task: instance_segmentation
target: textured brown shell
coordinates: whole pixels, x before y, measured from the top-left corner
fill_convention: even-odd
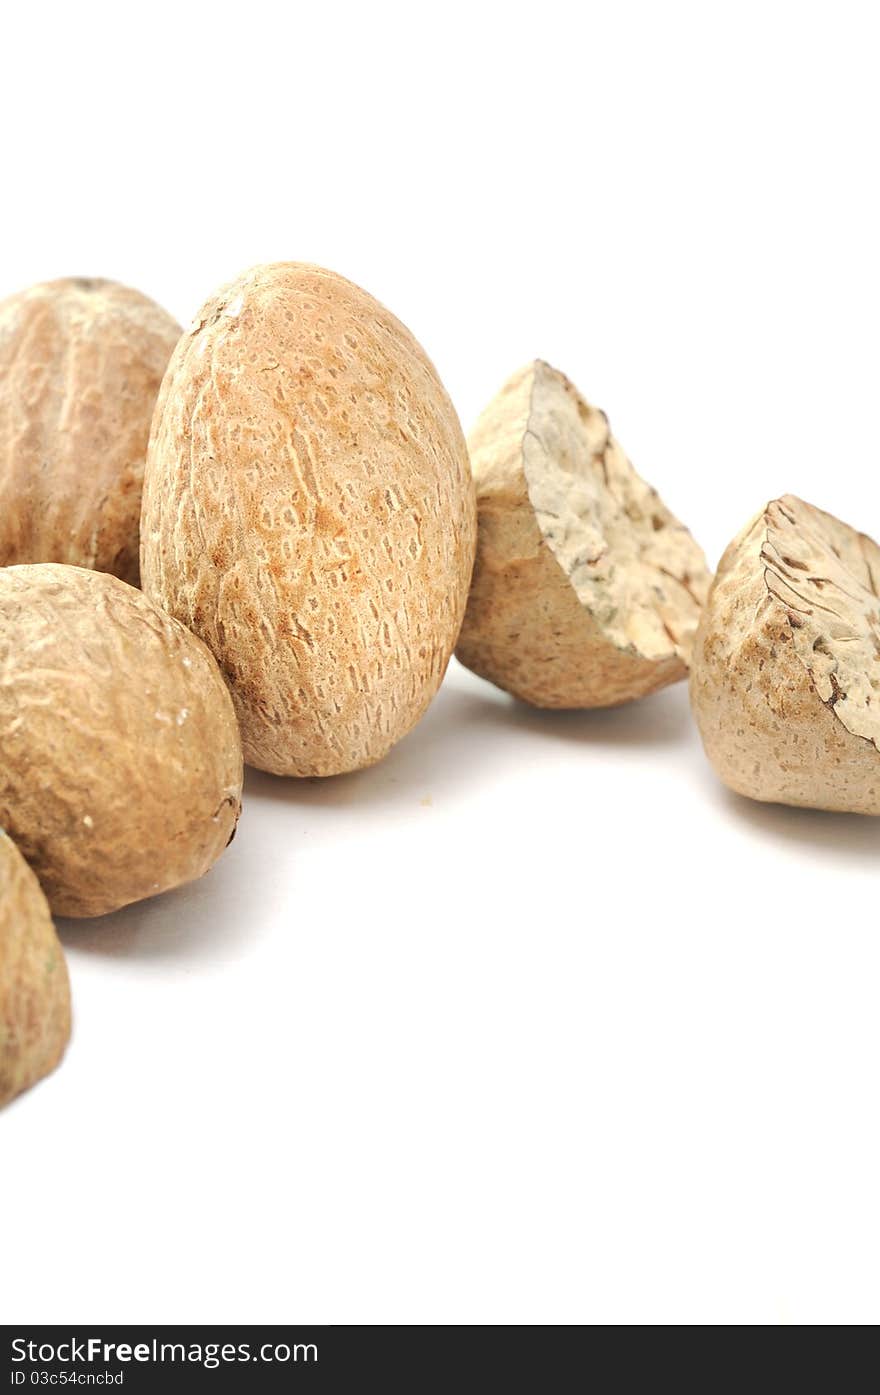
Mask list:
[[[456,653],[463,665],[538,708],[613,707],[686,677],[690,646],[710,577],[701,549],[653,490],[636,473],[612,435],[605,414],[590,406],[564,375],[539,360],[516,373],[484,412],[469,439],[478,503],[478,546],[470,597]]]
[[[7,835],[0,828],[0,1108],[52,1070],[58,1064],[70,1036],[71,1016],[69,981],[64,956],[51,919],[46,899],[34,874]]]
[[[756,800],[868,814],[880,814],[880,548],[869,538],[792,495],[770,503],[731,543],[722,559],[695,641],[690,690],[692,707],[708,758],[722,780],[732,789]]]
[[[134,290],[105,280],[67,279],[40,285],[0,302],[0,565],[57,561],[113,573],[136,586],[139,578],[139,520],[143,472],[151,418],[162,377],[181,329],[157,304]]]
[[[417,721],[440,685],[461,623],[475,547],[475,504],[466,448],[454,409],[428,358],[408,330],[367,293],[330,271],[293,263],[256,267],[210,300],[176,350],[161,390],[149,448],[142,521],[142,581],[148,594],[205,640],[229,682],[241,726],[246,761],[278,774],[328,775],[363,767],[381,758]]]
[[[213,658],[200,641],[150,603],[141,592],[108,575],[58,564],[0,568],[0,820],[37,874],[55,914],[70,916],[96,916],[198,877],[208,869],[230,841],[240,812],[242,761],[239,736],[230,698]]]

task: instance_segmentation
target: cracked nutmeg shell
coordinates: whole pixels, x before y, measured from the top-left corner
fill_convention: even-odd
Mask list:
[[[605,414],[588,404],[564,375],[538,360],[515,374],[483,413],[469,439],[478,503],[478,545],[471,592],[456,654],[465,666],[522,700],[544,708],[614,707],[686,677],[693,637],[711,578],[703,553],[690,534],[635,471],[612,435]]]
[[[880,549],[869,537],[789,494],[771,503],[736,537],[723,556],[697,635],[691,676],[691,703],[707,755],[720,778],[734,791],[757,800],[838,811],[880,815]]]
[[[0,568],[0,820],[38,876],[54,914],[78,917],[100,915],[190,881],[207,871],[231,839],[240,811],[242,764],[240,741],[230,697],[214,660],[203,644],[134,588],[107,574],[56,564]]]
[[[69,278],[38,285],[0,302],[0,565],[59,562],[110,572],[133,584],[138,585],[140,500],[150,422],[162,377],[181,329],[159,305],[131,288],[103,279]]]
[[[475,545],[475,503],[466,447],[454,409],[428,357],[407,329],[370,295],[334,273],[296,262],[255,267],[210,299],[176,349],[162,387],[149,446],[142,516],[142,569],[145,592],[202,638],[215,655],[233,693],[247,763],[279,775],[324,776],[354,770],[378,761],[419,719],[441,683],[463,616]]]
[[[70,990],[66,964],[44,895],[35,876],[12,841],[0,827],[0,1108],[54,1069],[60,1060],[70,1036],[71,1022]]]

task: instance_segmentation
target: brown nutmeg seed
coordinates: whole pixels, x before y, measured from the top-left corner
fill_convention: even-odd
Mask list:
[[[39,285],[0,302],[0,565],[59,562],[110,572],[135,585],[139,577],[139,527],[142,480],[151,419],[162,377],[181,329],[163,309],[139,292],[108,280],[72,278]]]
[[[695,640],[690,690],[692,706],[707,756],[721,779],[736,792],[757,800],[838,811],[880,815],[880,549],[871,538],[789,494],[768,504],[731,543],[722,559]]]
[[[53,925],[46,899],[32,870],[7,835],[0,828],[0,1108],[56,1068],[70,1037],[71,1015],[69,980],[63,952]]]
[[[686,676],[691,644],[710,578],[702,550],[656,494],[637,474],[612,435],[605,414],[586,403],[568,378],[539,360],[514,375],[482,415],[469,439],[478,500],[478,544],[471,592],[456,654],[462,663],[501,688],[540,708],[588,708],[614,706],[648,694]]]
[[[161,391],[149,448],[142,517],[142,573],[146,593],[199,635],[214,653],[233,693],[247,762],[276,774],[329,775],[364,767],[380,759],[419,719],[441,683],[463,615],[475,544],[475,504],[466,447],[454,409],[429,359],[406,328],[366,292],[330,271],[293,262],[254,268],[210,299],[176,349]]]
[[[0,826],[5,827],[37,874],[54,913],[69,916],[97,916],[201,876],[227,846],[239,817],[242,775],[240,740],[230,697],[214,660],[202,643],[133,588],[110,575],[61,565],[46,564],[0,569]]]

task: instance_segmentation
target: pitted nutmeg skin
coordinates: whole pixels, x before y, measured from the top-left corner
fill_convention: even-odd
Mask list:
[[[431,362],[406,327],[366,292],[332,272],[294,262],[256,267],[219,292],[202,310],[175,352],[160,394],[148,454],[142,517],[142,574],[146,593],[202,638],[217,658],[233,695],[248,763],[280,775],[330,775],[364,767],[380,759],[417,722],[441,683],[463,616],[475,545],[475,502],[467,452],[457,416]]]
[[[880,549],[872,539],[800,499],[787,495],[768,504],[731,543],[722,559],[696,636],[690,683],[691,704],[707,756],[720,778],[734,791],[756,800],[835,811],[880,815]]]
[[[232,837],[240,811],[242,760],[239,734],[229,694],[213,658],[201,642],[132,587],[107,574],[55,564],[0,568],[0,821],[36,873],[55,915],[98,916],[199,877],[215,862]]]
[[[34,874],[6,833],[0,828],[0,1108],[56,1068],[67,1044],[72,1026],[69,981],[63,952],[52,922],[46,899]]]
[[[58,562],[110,572],[137,586],[139,575],[139,528],[142,481],[150,423],[162,377],[181,329],[160,306],[135,290],[105,279],[70,278],[38,285],[0,302],[0,565]]]
[[[711,578],[701,549],[652,488],[639,477],[612,434],[605,414],[589,404],[563,374],[539,360],[514,374],[483,413],[469,438],[478,501],[478,545],[471,591],[456,654],[465,666],[522,700],[541,708],[615,707],[686,677],[693,636]]]

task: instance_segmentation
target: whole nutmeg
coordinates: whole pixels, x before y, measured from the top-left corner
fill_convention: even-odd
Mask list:
[[[230,841],[239,815],[242,775],[240,740],[230,698],[213,658],[202,643],[133,588],[108,575],[60,564],[0,568],[0,820],[35,871],[56,915],[97,916],[198,877],[208,869]]]
[[[274,773],[308,776],[352,771],[377,761],[415,724],[439,687],[460,627],[473,560],[476,512],[466,448],[455,411],[430,361],[408,330],[367,293],[330,271],[294,263],[255,267],[210,299],[176,349],[161,389],[149,447],[142,516],[142,572],[145,591],[209,644],[231,688],[248,763]]]
[[[868,537],[791,494],[769,503],[729,546],[720,564],[696,638],[691,677],[691,701],[706,753],[719,776],[732,789],[755,800],[880,815],[880,548]]]
[[[471,591],[456,654],[465,666],[522,700],[543,708],[590,708],[614,706],[645,695],[686,676],[693,637],[710,578],[703,553],[690,534],[634,470],[610,431],[606,415],[586,402],[567,377],[538,360],[514,375],[484,412],[469,439],[478,503],[478,545]]]
[[[108,280],[77,278],[44,283],[0,302],[0,565],[56,561],[110,572],[136,585],[139,577],[139,526],[142,479],[151,418],[163,374],[181,329],[162,308],[138,292]]]
[[[71,1015],[69,982],[64,956],[51,919],[46,899],[34,874],[7,835],[0,828],[0,1108],[55,1068],[70,1037]]]

